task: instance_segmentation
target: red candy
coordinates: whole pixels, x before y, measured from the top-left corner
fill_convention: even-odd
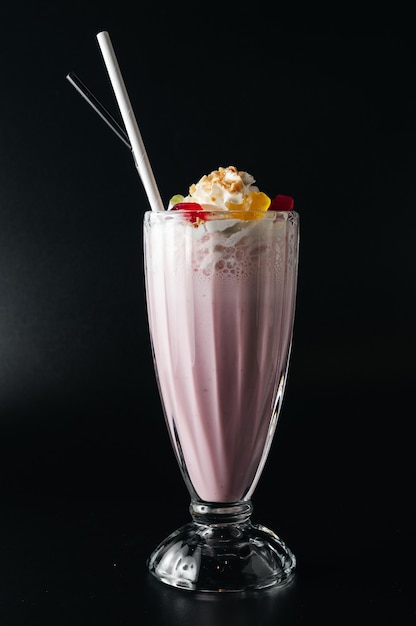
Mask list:
[[[189,218],[187,215],[187,219],[192,222],[197,222],[199,218],[201,220],[206,220],[206,216],[210,214],[202,209],[204,208],[200,204],[193,202],[179,202],[172,207],[171,210],[181,210],[189,212]]]
[[[268,210],[275,211],[292,211],[294,207],[294,200],[291,196],[279,194],[274,197]]]

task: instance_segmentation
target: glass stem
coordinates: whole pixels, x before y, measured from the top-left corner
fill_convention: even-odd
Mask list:
[[[192,500],[189,509],[191,516],[195,523],[204,525],[215,526],[220,526],[234,524],[243,524],[250,521],[253,508],[251,500],[228,503],[209,503]]]

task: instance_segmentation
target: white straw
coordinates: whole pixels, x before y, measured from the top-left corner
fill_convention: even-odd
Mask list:
[[[136,166],[147,195],[152,210],[160,211],[165,209],[163,204],[143,142],[119,66],[108,32],[104,31],[97,34],[97,38],[109,76],[126,130],[132,147],[132,151]]]

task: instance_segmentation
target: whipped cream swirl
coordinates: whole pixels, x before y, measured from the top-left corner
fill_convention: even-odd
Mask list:
[[[225,167],[227,168],[220,167],[208,175],[204,175],[197,183],[192,184],[189,188],[189,195],[184,198],[182,202],[196,202],[204,207],[215,205],[217,209],[230,210],[229,204],[241,205],[247,197],[254,192],[256,193],[260,190],[254,185],[255,181],[252,175],[244,171],[238,171],[236,167],[232,166]]]

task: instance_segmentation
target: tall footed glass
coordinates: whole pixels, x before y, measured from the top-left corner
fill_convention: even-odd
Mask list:
[[[282,404],[292,340],[298,267],[299,217],[295,211],[244,212],[243,216],[227,211],[203,212],[196,217],[188,211],[148,211],[144,218],[145,273],[148,317],[156,374],[167,426],[175,455],[190,495],[190,521],[167,537],[152,553],[148,562],[149,571],[160,581],[178,588],[207,592],[258,589],[289,581],[297,560],[291,551],[273,531],[251,521],[252,506],[251,499],[267,458]]]

